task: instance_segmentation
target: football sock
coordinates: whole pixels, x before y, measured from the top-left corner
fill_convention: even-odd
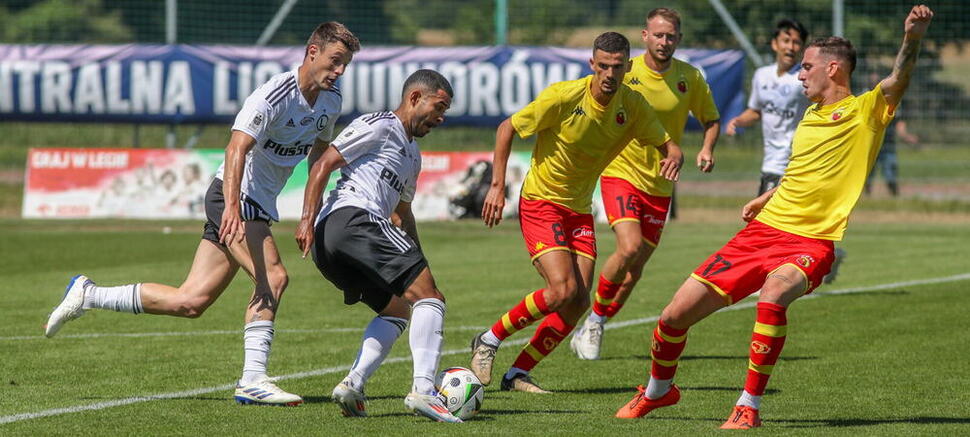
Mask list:
[[[142,313],[143,310],[140,293],[141,289],[141,284],[127,284],[122,286],[108,287],[91,286],[84,293],[83,309],[105,309],[120,312],[126,312],[136,314]]]
[[[607,318],[611,316],[608,312],[608,308],[614,303],[614,299],[621,285],[621,282],[614,283],[606,279],[604,276],[600,275],[599,280],[598,287],[594,297],[594,301],[592,305],[592,310],[591,315],[595,314],[602,317]]]
[[[745,390],[743,390],[736,404],[738,406],[748,406],[755,409],[760,409],[761,400],[762,396],[758,396],[752,395]]]
[[[533,336],[520,353],[514,362],[513,367],[524,370],[526,372],[531,371],[539,361],[543,359],[556,348],[563,339],[572,331],[574,327],[566,323],[558,313],[552,313],[545,317]]]
[[[266,378],[266,371],[268,359],[274,335],[274,321],[256,321],[248,323],[244,327],[244,364],[242,376],[240,380],[240,384],[245,385]]]
[[[656,399],[666,393],[676,372],[679,358],[683,351],[686,344],[687,329],[676,329],[665,324],[659,320],[657,327],[653,333],[653,343],[651,349],[651,355],[652,359],[650,377],[648,387],[647,398]]]
[[[406,319],[388,316],[376,316],[368,325],[364,332],[360,350],[355,361],[344,382],[351,386],[354,390],[362,391],[367,381],[385,359],[395,342],[407,326],[408,320]]]
[[[541,289],[528,295],[514,307],[506,313],[492,326],[491,331],[496,338],[501,341],[518,331],[530,325],[537,320],[541,319],[551,312],[545,302],[544,296],[545,290]]]
[[[614,300],[606,309],[606,317],[609,318],[613,317],[620,311],[624,304],[624,303]]]
[[[445,302],[435,298],[425,298],[417,301],[413,306],[411,314],[412,323],[409,335],[409,341],[413,359],[413,391],[422,394],[431,394],[435,392],[434,382],[441,353],[441,347],[443,339],[443,323],[445,311]]]
[[[786,307],[766,302],[758,302],[756,321],[753,331],[749,354],[749,365],[744,390],[753,396],[759,396],[763,395],[766,385],[783,347],[787,332]]]
[[[496,347],[496,348],[500,346],[502,341],[493,333],[491,329],[484,332],[481,336],[481,341],[486,344],[490,346]]]
[[[601,324],[605,324],[608,319],[608,317],[604,315],[600,315],[595,313],[596,312],[591,312],[588,317],[588,320]]]

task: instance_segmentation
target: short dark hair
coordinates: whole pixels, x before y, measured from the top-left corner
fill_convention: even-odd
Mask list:
[[[786,18],[778,21],[774,32],[773,39],[778,37],[782,32],[786,32],[790,30],[795,30],[799,35],[803,42],[807,41],[808,32],[804,25],[795,19]]]
[[[841,37],[832,36],[825,38],[819,38],[813,41],[808,47],[818,47],[821,54],[835,57],[845,62],[848,66],[848,73],[851,74],[855,69],[857,57],[856,51],[849,40]]]
[[[427,91],[434,93],[440,90],[445,91],[449,97],[454,97],[453,89],[449,81],[442,75],[436,71],[428,69],[420,69],[411,74],[406,80],[403,85],[402,94],[402,100],[406,97],[410,90],[416,87],[420,87]]]
[[[630,41],[624,36],[616,32],[605,32],[597,37],[594,41],[593,52],[600,50],[609,53],[625,53],[628,58],[630,51]]]
[[[311,34],[307,41],[307,48],[311,45],[316,45],[322,50],[326,45],[337,42],[343,43],[346,48],[352,52],[357,53],[360,49],[360,43],[358,38],[348,29],[343,24],[333,21],[320,23]]]
[[[676,10],[668,8],[660,7],[661,8],[656,8],[648,12],[645,21],[645,27],[648,26],[650,20],[655,17],[659,16],[674,24],[679,32],[681,27],[681,18],[679,14]]]

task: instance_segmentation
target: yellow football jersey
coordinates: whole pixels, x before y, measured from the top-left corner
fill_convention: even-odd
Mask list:
[[[632,89],[643,95],[653,107],[663,126],[676,144],[680,145],[689,112],[703,124],[719,119],[720,115],[716,106],[710,89],[700,71],[684,61],[674,59],[670,67],[663,73],[658,73],[646,66],[643,56],[634,57],[632,71],[626,75],[624,80]],[[634,140],[604,171],[603,176],[622,178],[648,194],[656,196],[671,196],[674,183],[660,176],[660,161],[664,158],[654,147],[646,147]],[[645,153],[648,160],[642,160]]]
[[[552,84],[526,107],[512,115],[511,124],[522,138],[538,134],[532,157],[530,169],[523,183],[521,197],[526,199],[552,201],[579,213],[590,213],[592,194],[598,177],[609,163],[632,139],[653,146],[660,146],[670,139],[650,105],[641,95],[622,84],[605,108],[592,97],[590,89],[593,75],[584,78]]]
[[[811,238],[841,241],[850,214],[862,192],[868,172],[872,167],[882,142],[886,127],[894,116],[894,108],[890,108],[879,85],[874,89],[859,96],[851,96],[829,105],[811,105],[806,111],[794,134],[791,159],[779,187],[757,218],[761,222],[787,232]]]

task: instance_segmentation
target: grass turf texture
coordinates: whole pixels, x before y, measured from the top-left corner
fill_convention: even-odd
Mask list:
[[[81,222],[0,220],[0,239],[5,247],[0,293],[5,330],[0,345],[5,354],[0,363],[0,417],[231,384],[241,371],[241,319],[251,286],[242,274],[201,318],[194,320],[94,311],[67,325],[55,339],[41,339],[43,323],[71,275],[83,272],[106,286],[134,280],[176,283],[184,277],[202,225],[195,222],[87,221]],[[535,370],[534,377],[555,395],[543,396],[498,391],[497,382],[487,390],[483,412],[460,428],[436,424],[406,414],[402,399],[410,387],[411,363],[400,361],[383,365],[368,384],[370,419],[344,419],[328,395],[346,370],[281,381],[281,388],[303,395],[308,403],[294,409],[235,406],[229,389],[189,396],[0,424],[2,435],[163,434],[241,435],[406,434],[441,432],[449,434],[580,435],[654,433],[661,435],[713,434],[727,415],[743,384],[754,309],[718,313],[692,329],[677,381],[685,391],[680,405],[656,411],[643,420],[623,421],[611,417],[645,378],[652,322],[607,331],[601,361],[577,361],[564,344]],[[789,312],[790,334],[763,405],[764,433],[775,435],[952,435],[966,432],[970,423],[970,372],[968,368],[967,281],[823,297],[796,302]],[[529,264],[514,220],[490,231],[476,222],[419,224],[422,240],[438,283],[448,299],[445,349],[462,352],[442,357],[440,368],[468,365],[467,343],[478,327],[484,328],[542,282]],[[273,376],[351,365],[361,332],[373,314],[364,306],[344,307],[339,295],[308,261],[300,260],[292,242],[292,222],[273,227],[292,280],[283,300],[270,367]],[[850,254],[837,283],[820,291],[953,275],[970,272],[970,236],[965,225],[860,224],[851,227],[843,246]],[[656,316],[684,277],[707,255],[729,239],[740,225],[673,222],[647,269],[644,280],[616,321]],[[506,346],[498,352],[495,377],[510,365],[522,346]],[[170,336],[69,338],[80,333],[174,333]],[[614,247],[612,232],[599,227],[601,261]],[[409,357],[406,333],[391,353],[391,357]],[[527,329],[509,340],[525,340],[532,332]],[[336,328],[359,328],[351,332],[324,331]],[[162,234],[162,226],[172,226],[173,233]]]

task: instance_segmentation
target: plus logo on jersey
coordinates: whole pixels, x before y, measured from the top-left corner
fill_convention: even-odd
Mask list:
[[[307,155],[309,150],[312,146],[312,143],[302,144],[298,142],[292,145],[284,145],[276,142],[270,139],[263,145],[264,149],[271,149],[276,155],[283,156],[288,156]]]
[[[391,170],[386,167],[382,169],[380,179],[392,188],[399,194],[403,193],[406,181],[401,181],[398,175]]]

